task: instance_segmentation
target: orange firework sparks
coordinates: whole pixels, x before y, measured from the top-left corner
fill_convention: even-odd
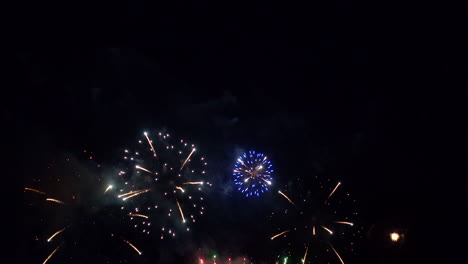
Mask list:
[[[45,195],[45,193],[36,189],[32,189],[32,188],[25,187],[25,189],[24,187],[25,191],[30,191],[38,193],[42,195]]]
[[[262,178],[261,179],[269,185],[271,185],[271,181],[266,180]],[[266,176],[270,176],[268,175],[263,175]]]
[[[349,222],[341,221],[333,221],[336,223],[340,224],[344,224],[348,225],[353,226],[353,223]]]
[[[133,197],[141,194],[144,193],[151,191],[151,189],[141,189],[143,190],[132,191],[124,194],[118,195],[118,198],[123,197],[125,197],[121,199],[123,200],[126,200]]]
[[[106,189],[104,193],[105,193],[111,189],[112,189],[112,185],[109,185]]]
[[[280,191],[277,192],[280,194],[288,200],[291,204],[295,205],[289,197],[282,192]]]
[[[182,169],[190,158],[193,153],[196,149],[194,147],[188,156],[183,163],[180,169],[181,172]]]
[[[55,254],[58,249],[62,246],[63,242],[62,243],[62,244],[56,247],[48,257],[44,260],[43,264],[46,264],[49,259]]]
[[[202,182],[186,182],[182,184],[195,185],[201,185],[205,184],[201,181]]]
[[[125,201],[126,200],[133,197],[141,194],[144,193],[151,191],[151,189],[146,189],[144,190],[143,190],[139,192],[133,194],[122,199],[123,200]]]
[[[149,173],[153,173],[147,169],[137,165],[136,164],[135,168],[138,169],[145,171]]]
[[[144,134],[151,148],[151,150],[153,153],[155,158],[157,158],[157,155],[153,146],[150,139],[149,138],[146,131],[145,133],[144,131]]]
[[[129,195],[136,193],[142,190],[138,190],[136,191],[132,191],[122,194],[118,195],[118,198]]]
[[[142,254],[141,251],[138,250],[133,244],[126,240],[122,238],[122,240],[130,246],[140,255]]]
[[[331,234],[333,234],[333,232],[329,229],[326,227],[322,225],[321,227],[325,230],[329,232]]]
[[[130,213],[127,215],[134,217],[139,217],[148,219],[148,216],[140,214],[136,214]]]
[[[331,243],[330,245],[332,249],[339,259],[342,264],[345,264],[342,258],[341,257],[332,245]]]
[[[185,223],[185,220],[183,212],[181,207],[180,204],[177,199],[176,200],[179,210],[180,211],[183,222]]]
[[[305,263],[308,251],[308,247],[307,245],[306,249],[302,262]]]
[[[52,236],[47,239],[47,242],[49,242],[57,235],[64,231],[66,228],[64,228],[54,233]]]
[[[278,237],[279,236],[280,236],[290,231],[291,230],[287,230],[282,232],[278,234],[277,234],[272,237],[271,236],[271,240],[272,240]]]
[[[66,204],[64,202],[56,199],[50,198],[46,198],[47,201],[49,201],[61,204]]]
[[[325,201],[325,204],[326,202],[334,193],[341,184],[339,181],[338,183],[329,195]]]

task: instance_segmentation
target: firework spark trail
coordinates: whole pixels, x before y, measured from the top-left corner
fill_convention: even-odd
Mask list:
[[[111,189],[112,189],[112,185],[109,185],[104,192],[105,193]]]
[[[303,261],[301,262],[305,263],[308,251],[308,247],[307,245],[306,249],[303,259]]]
[[[150,139],[149,138],[147,134],[147,132],[144,132],[145,137],[146,137],[149,144],[151,148],[151,150],[153,153],[155,158],[157,158],[157,155],[153,146]]]
[[[278,234],[277,234],[272,237],[271,236],[271,240],[275,239],[275,238],[284,234],[290,231],[291,230],[287,230],[282,232]]]
[[[126,240],[122,238],[122,240],[130,246],[140,255],[142,254],[141,251],[138,250],[133,244]]]
[[[183,222],[185,223],[185,220],[183,212],[181,207],[180,204],[177,199],[176,200],[179,210],[180,211]]]
[[[271,181],[266,180],[262,178],[261,179],[269,185],[271,185]],[[267,175],[263,175],[266,176],[267,176]],[[270,175],[268,175],[268,176],[269,176]]]
[[[325,204],[328,200],[334,193],[341,184],[341,182],[338,182],[338,183],[329,195],[325,201]]]
[[[313,227],[313,235],[315,236],[316,235],[315,228],[315,224]]]
[[[64,202],[56,199],[50,198],[45,199],[48,201],[49,201],[61,204],[66,204]]]
[[[191,152],[185,160],[182,165],[179,171],[181,171],[187,162],[190,158],[193,153],[196,149],[194,147]]]
[[[331,234],[333,234],[333,232],[329,229],[326,227],[322,225],[321,227],[325,230],[329,232]]]
[[[242,159],[239,158],[238,160],[242,165],[248,169],[249,169],[247,165],[246,166]],[[239,172],[238,170],[237,172]]]
[[[26,187],[24,188],[26,191],[30,191],[38,193],[42,195],[45,195],[45,192],[40,191],[36,189]]]
[[[121,200],[125,200],[124,201],[135,196],[139,195],[143,193],[149,192],[151,190],[149,189],[147,190],[145,190],[134,194],[126,197]]]
[[[58,246],[56,247],[48,257],[44,260],[43,264],[46,264],[47,262],[56,252],[63,244],[63,242]]]
[[[335,249],[332,245],[333,244],[329,243],[330,245],[330,246],[341,262],[343,264],[345,264],[343,260]]]
[[[349,222],[341,221],[333,221],[336,223],[340,224],[344,224],[348,225],[353,226],[353,223]]]
[[[47,239],[47,242],[50,242],[54,237],[62,232],[66,229],[66,227],[64,228],[60,230],[59,230],[52,235],[52,236]]]
[[[133,216],[135,217],[139,217],[148,219],[148,216],[140,214],[136,214],[130,213],[128,215],[133,217]]]
[[[176,189],[178,189],[182,191],[184,194],[185,191],[182,187],[178,186],[176,186]]]
[[[204,184],[202,180],[201,182],[186,182],[182,184],[196,185],[199,184],[199,185],[203,185]]]
[[[140,169],[149,173],[153,173],[147,169],[137,165],[135,167],[136,169]]]
[[[145,189],[141,190],[132,192],[130,193],[134,193],[121,199],[125,201],[126,200],[133,197],[141,194],[144,193],[151,191],[151,189]],[[120,196],[119,197],[120,199]]]
[[[118,195],[118,198],[129,195],[136,193],[142,190],[135,190],[137,191],[132,191],[122,194]]]
[[[295,205],[295,203],[293,203],[291,199],[286,195],[282,192],[280,191],[277,192],[280,194],[288,200],[291,204]]]

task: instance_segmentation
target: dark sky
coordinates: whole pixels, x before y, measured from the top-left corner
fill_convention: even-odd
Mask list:
[[[30,178],[26,175],[55,152],[79,153],[84,148],[93,149],[106,164],[112,163],[119,149],[131,143],[145,129],[168,128],[181,137],[189,138],[202,148],[210,162],[215,181],[224,186],[229,185],[231,167],[239,150],[260,149],[271,157],[279,175],[278,181],[285,184],[299,176],[307,185],[309,174],[319,174],[345,181],[349,189],[357,198],[362,224],[368,235],[361,242],[359,254],[351,263],[406,263],[441,256],[421,254],[430,242],[417,239],[434,225],[422,220],[431,215],[434,222],[441,217],[432,211],[437,198],[432,191],[442,173],[432,152],[440,147],[439,134],[442,130],[436,123],[442,115],[439,109],[445,102],[439,97],[447,83],[448,69],[443,52],[433,52],[445,30],[437,25],[437,18],[413,14],[417,7],[394,4],[350,3],[345,0],[310,5],[259,3],[254,4],[178,3],[156,6],[133,5],[101,8],[89,12],[86,23],[80,24],[80,9],[59,15],[57,20],[42,20],[40,14],[25,12],[25,38],[34,45],[15,51],[14,78],[18,87],[2,112],[3,118],[11,124],[12,140],[6,144],[12,148],[15,165],[32,164],[14,175],[19,179],[19,193]],[[238,251],[266,260],[277,252],[268,252],[262,240],[242,234],[233,226],[248,224],[263,212],[254,208],[268,202],[244,200],[233,194],[212,201],[212,207],[220,209],[207,218],[205,226],[218,226],[207,235],[221,252],[239,242]],[[407,239],[396,249],[389,246],[382,234],[393,228],[405,230]],[[248,208],[229,214],[219,208],[240,203],[249,203]],[[71,27],[58,34],[47,29],[63,20]],[[26,248],[19,248],[17,258],[31,259],[20,254]],[[203,237],[205,229],[196,232]]]

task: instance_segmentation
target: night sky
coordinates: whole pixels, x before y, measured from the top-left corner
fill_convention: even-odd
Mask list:
[[[271,232],[267,216],[278,200],[270,194],[257,198],[243,198],[236,190],[231,190],[233,165],[241,152],[253,149],[267,154],[274,164],[277,185],[285,185],[299,178],[305,187],[313,189],[315,175],[342,181],[357,200],[358,221],[365,234],[356,247],[357,256],[349,257],[346,263],[412,263],[441,257],[439,250],[423,254],[434,247],[430,241],[421,239],[443,217],[432,207],[439,199],[432,191],[442,173],[432,152],[442,145],[436,137],[442,129],[434,122],[441,117],[438,107],[443,103],[438,95],[446,81],[447,69],[440,53],[433,52],[432,32],[441,33],[442,28],[432,27],[436,22],[413,17],[411,11],[401,11],[400,7],[338,1],[310,6],[262,4],[241,6],[207,3],[162,5],[157,7],[138,5],[114,7],[101,18],[101,8],[89,14],[89,21],[81,27],[76,15],[59,15],[75,29],[80,29],[76,36],[68,29],[63,38],[45,32],[50,22],[32,23],[39,14],[30,14],[31,23],[26,34],[28,41],[34,40],[34,47],[17,50],[13,67],[17,86],[2,112],[11,134],[6,143],[16,169],[11,172],[18,181],[17,187],[19,228],[26,230],[16,237],[18,263],[41,263],[51,250],[39,251],[33,241],[38,230],[20,228],[35,216],[25,204],[22,190],[34,179],[48,176],[45,168],[52,160],[65,155],[81,158],[84,149],[91,150],[106,168],[118,167],[121,148],[133,144],[144,130],[168,129],[174,136],[191,139],[210,162],[209,175],[215,188],[207,197],[207,212],[191,235],[164,243],[154,240],[140,240],[145,252],[152,252],[139,257],[127,257],[128,263],[187,263],[201,249],[210,249],[233,258],[239,255],[252,257],[255,263],[273,263],[278,252],[269,247]],[[388,234],[394,229],[405,233],[405,239],[397,245],[390,244]],[[108,41],[106,34],[118,36],[118,40]],[[99,20],[89,37],[85,32]],[[48,263],[59,263],[52,258]],[[422,221],[430,216],[431,222]]]

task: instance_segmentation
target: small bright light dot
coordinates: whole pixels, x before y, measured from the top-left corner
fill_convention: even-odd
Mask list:
[[[390,237],[393,242],[397,242],[400,238],[400,235],[398,233],[394,232],[390,234]]]

